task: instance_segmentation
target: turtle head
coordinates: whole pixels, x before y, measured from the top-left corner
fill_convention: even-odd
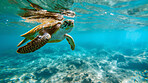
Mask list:
[[[74,20],[65,20],[61,26],[61,29],[66,33],[68,33],[73,29],[74,25]]]

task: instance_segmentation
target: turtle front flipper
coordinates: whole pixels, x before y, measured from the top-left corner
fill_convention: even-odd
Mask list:
[[[45,45],[49,40],[51,37],[51,35],[47,33],[45,33],[45,34],[41,36],[42,35],[40,35],[35,38],[30,42],[25,45],[25,46],[18,48],[17,53],[28,53],[33,52]]]
[[[66,34],[65,35],[66,39],[70,45],[72,50],[76,49],[75,48],[75,44],[73,39],[70,35]]]
[[[33,3],[28,0],[27,1],[31,4],[29,5],[37,10],[39,10],[44,9],[38,5]]]

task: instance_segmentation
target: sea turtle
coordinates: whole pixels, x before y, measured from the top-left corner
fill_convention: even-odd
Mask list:
[[[75,48],[75,46],[73,38],[69,35],[66,33],[68,33],[72,30],[74,25],[74,21],[72,20],[65,20],[64,22],[60,21],[57,21],[46,24],[43,24],[39,25],[26,33],[20,36],[25,37],[25,39],[20,42],[17,46],[19,46],[28,41],[28,40],[32,40],[32,41],[26,44],[26,45],[19,48],[18,48],[17,52],[20,53],[28,53],[33,52],[38,49],[45,45],[46,43],[50,43],[59,42],[65,39],[66,37],[66,39],[70,45],[72,50],[76,49]]]
[[[45,45],[46,43],[50,43],[59,42],[65,39],[66,38],[71,47],[72,50],[76,49],[75,48],[75,46],[73,38],[69,35],[66,33],[68,33],[72,30],[74,25],[74,21],[72,20],[64,20],[63,15],[62,15],[58,13],[49,12],[45,10],[39,6],[33,3],[28,0],[27,1],[31,4],[29,5],[35,9],[33,9],[21,8],[26,11],[28,11],[21,15],[27,22],[31,22],[33,21],[42,23],[21,36],[26,38],[23,40],[17,45],[18,47],[29,40],[33,40],[25,45],[19,48],[18,48],[17,52],[20,53],[28,53],[33,52],[38,49]],[[62,13],[66,15],[66,16],[71,15],[76,15],[74,14],[69,14],[69,11],[67,12],[68,14],[66,14],[66,11],[63,12],[65,13]]]

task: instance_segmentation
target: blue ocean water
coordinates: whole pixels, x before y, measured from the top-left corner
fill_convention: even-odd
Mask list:
[[[32,2],[39,5],[45,9],[54,12],[58,12],[63,9],[73,10],[76,14],[75,18],[65,17],[64,18],[74,20],[74,26],[73,30],[68,34],[73,37],[76,46],[74,51],[71,50],[69,45],[65,38],[62,42],[56,43],[49,43],[44,46],[38,50],[32,53],[24,54],[19,54],[15,51],[18,49],[17,44],[24,38],[19,36],[21,35],[34,27],[38,25],[38,23],[28,23],[23,20],[18,14],[22,12],[20,8],[31,8],[26,0],[2,0],[0,4],[1,5],[0,10],[0,67],[0,83],[148,83],[148,0],[29,0]]]

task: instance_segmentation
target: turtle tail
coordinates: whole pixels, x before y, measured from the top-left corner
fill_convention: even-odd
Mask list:
[[[26,45],[19,48],[18,47],[17,53],[23,53],[21,54],[33,52],[45,45],[49,40],[50,39],[45,37],[47,36],[38,36],[35,38],[30,42],[26,44]]]

